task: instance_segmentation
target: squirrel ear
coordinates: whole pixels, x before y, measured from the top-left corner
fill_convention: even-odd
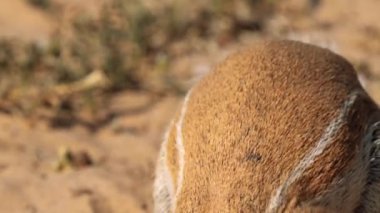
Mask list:
[[[377,121],[371,125],[368,131],[366,138],[366,142],[368,142],[371,144],[370,147],[369,157],[370,159],[370,165],[369,182],[371,183],[380,181],[380,121]]]

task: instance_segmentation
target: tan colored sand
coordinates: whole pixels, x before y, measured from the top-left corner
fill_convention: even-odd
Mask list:
[[[42,124],[32,127],[21,118],[0,114],[0,167],[0,206],[2,211],[9,212],[63,212],[121,212],[150,212],[152,208],[151,195],[151,185],[157,149],[163,131],[178,102],[178,98],[169,97],[159,100],[140,112],[133,111],[139,101],[142,105],[147,98],[140,94],[123,94],[115,101],[118,105],[123,104],[126,115],[118,117],[112,124],[95,134],[89,133],[82,128],[64,129],[51,129]],[[67,169],[61,172],[55,171],[53,164],[59,159],[58,152],[61,147],[66,147],[75,151],[80,150],[87,151],[96,164],[86,168],[73,170]],[[134,113],[132,115],[128,114],[129,109]],[[134,103],[129,105],[125,101]]]

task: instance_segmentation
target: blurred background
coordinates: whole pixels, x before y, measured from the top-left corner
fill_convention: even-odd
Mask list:
[[[134,213],[152,211],[152,185],[155,163],[159,147],[165,128],[185,93],[197,80],[231,52],[262,38],[285,38],[299,40],[327,47],[349,59],[356,68],[362,84],[376,101],[380,104],[380,1],[374,0],[202,0],[0,0],[0,208],[0,212],[61,213]]]

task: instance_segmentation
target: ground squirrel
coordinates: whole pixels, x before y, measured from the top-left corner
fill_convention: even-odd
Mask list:
[[[300,42],[283,40],[269,40],[254,43],[249,47],[229,56],[196,84],[188,93],[182,105],[169,127],[159,155],[154,188],[155,213],[178,212],[357,212],[380,212],[380,152],[377,147],[380,142],[380,109],[362,88],[352,65],[343,58],[326,49]]]

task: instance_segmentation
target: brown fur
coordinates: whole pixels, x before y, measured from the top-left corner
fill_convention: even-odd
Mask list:
[[[351,212],[366,205],[363,195],[379,196],[380,190],[369,192],[366,188],[369,171],[369,143],[363,140],[370,125],[374,122],[373,115],[378,112],[378,108],[361,87],[352,66],[343,58],[327,50],[298,42],[286,41],[263,41],[255,44],[251,47],[232,55],[219,65],[193,88],[188,101],[181,130],[183,135],[184,159],[183,182],[178,181],[179,166],[175,124],[170,128],[165,154],[166,162],[175,186],[174,198],[169,205],[177,212],[266,212],[278,189],[287,181],[300,163],[316,146],[331,122],[342,114],[344,104],[357,93],[357,97],[344,113],[341,125],[331,139],[331,144],[324,149],[295,181],[285,188],[282,201],[273,211],[279,212]],[[181,115],[176,115],[176,123]],[[380,211],[371,207],[373,212]]]
[[[172,177],[173,184],[174,186],[174,190],[176,190],[177,183],[178,169],[178,154],[175,143],[176,138],[176,134],[174,126],[171,126],[173,127],[169,129],[169,135],[166,149],[167,149],[167,153],[166,162],[169,168],[169,171]]]

